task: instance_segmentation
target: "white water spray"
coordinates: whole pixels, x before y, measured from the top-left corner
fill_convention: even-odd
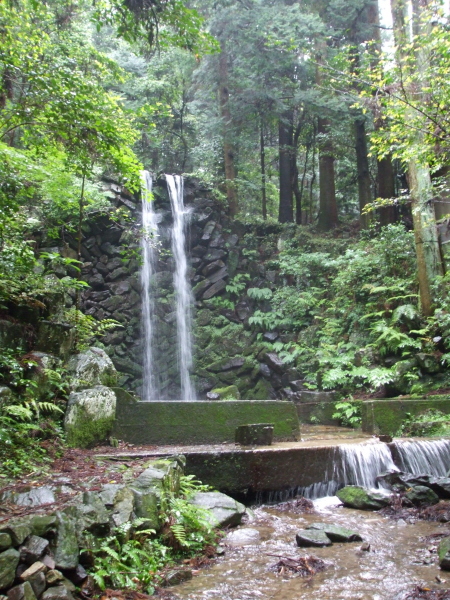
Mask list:
[[[438,477],[442,477],[446,475],[450,467],[450,440],[431,440],[409,441],[396,441],[393,451],[396,461],[401,470],[407,472],[412,473],[416,475],[427,474]]]
[[[307,487],[299,487],[279,492],[272,492],[263,500],[269,502],[282,502],[298,496],[303,496],[313,500],[321,497],[332,496],[341,488],[347,485],[355,485],[370,489],[383,489],[384,485],[383,481],[377,480],[377,476],[386,471],[402,471],[416,475],[428,474],[437,477],[445,477],[450,467],[450,440],[419,440],[415,441],[401,440],[388,445],[383,443],[373,442],[362,444],[343,444],[334,448],[333,455],[327,467],[323,481],[317,482]]]
[[[144,349],[143,360],[143,389],[142,398],[147,401],[159,399],[159,388],[158,379],[154,362],[154,300],[150,289],[152,276],[154,272],[156,257],[156,247],[158,235],[158,229],[152,196],[152,177],[148,171],[141,171],[142,187],[142,226],[143,230],[141,242],[143,261],[141,272],[142,304],[142,320]]]
[[[188,213],[184,206],[183,191],[183,180],[181,176],[166,175],[166,178],[173,217],[172,242],[172,250],[175,263],[174,282],[176,306],[177,334],[177,346],[181,388],[181,401],[196,401],[195,391],[190,378],[190,370],[192,366],[192,297],[191,290],[188,280],[188,267],[185,246],[185,230]]]

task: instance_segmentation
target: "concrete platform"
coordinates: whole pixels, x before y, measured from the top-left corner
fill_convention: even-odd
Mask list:
[[[186,473],[195,475],[200,481],[231,495],[249,499],[253,498],[258,494],[270,493],[299,487],[305,487],[324,481],[329,475],[330,466],[334,463],[338,449],[341,444],[357,445],[372,441],[372,437],[351,429],[325,426],[305,426],[303,441],[277,442],[270,446],[252,447],[241,447],[233,443],[192,445],[185,444],[160,446],[156,449],[148,449],[143,448],[127,452],[99,455],[103,459],[116,460],[163,457],[183,454],[186,459]]]
[[[135,444],[196,444],[234,442],[236,428],[240,425],[259,423],[270,423],[274,425],[273,441],[294,440],[300,439],[300,429],[296,408],[292,402],[278,401],[200,401],[193,402],[169,401],[135,402],[119,395],[116,412],[116,420],[112,435],[117,438]]]
[[[385,434],[393,436],[398,435],[403,421],[410,415],[413,416],[421,414],[430,409],[438,410],[446,414],[450,414],[450,395],[436,395],[420,398],[402,397],[365,401],[362,404],[362,427],[363,431],[373,434]]]

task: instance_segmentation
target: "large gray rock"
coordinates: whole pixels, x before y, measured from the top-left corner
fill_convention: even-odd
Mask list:
[[[347,542],[364,541],[360,534],[356,532],[346,528],[331,524],[325,523],[313,523],[308,526],[307,530],[323,531],[332,542]]]
[[[299,547],[323,547],[332,545],[331,541],[324,531],[316,530],[299,530],[296,535],[296,542]]]
[[[41,600],[74,600],[74,596],[72,594],[67,588],[66,586],[62,585],[57,586],[48,588],[41,596]]]
[[[146,519],[146,526],[150,528],[158,529],[160,525],[160,514],[159,506],[162,495],[164,491],[171,492],[177,492],[179,488],[180,476],[182,472],[182,468],[177,461],[165,460],[160,460],[155,462],[141,473],[130,485],[130,489],[134,496],[134,504],[136,516],[140,518]]]
[[[67,369],[71,377],[70,384],[72,390],[76,391],[100,385],[111,386],[116,385],[118,374],[113,363],[104,350],[92,347],[88,350],[79,354],[72,356],[69,361]]]
[[[22,561],[28,564],[31,564],[36,561],[39,560],[46,550],[49,544],[48,540],[45,539],[38,536],[32,535],[27,539],[25,544],[19,549]]]
[[[239,525],[245,512],[245,506],[225,494],[218,492],[200,492],[195,495],[191,501],[192,504],[207,510],[210,516],[208,518],[211,525],[215,527],[223,527]]]
[[[40,487],[29,487],[23,491],[19,492],[12,490],[7,491],[0,494],[0,501],[7,501],[20,506],[35,507],[47,504],[55,503],[55,497],[52,488],[45,486]]]
[[[17,546],[21,545],[24,541],[32,532],[32,528],[30,524],[30,519],[27,517],[21,517],[19,518],[11,519],[4,525],[0,527],[0,532],[9,534],[11,538],[13,546]]]
[[[105,440],[109,436],[114,424],[116,405],[116,394],[110,389],[102,385],[98,385],[90,389],[86,389],[79,392],[73,392],[70,394],[64,424],[67,435],[67,440],[70,446],[86,447]]]
[[[8,600],[36,600],[36,596],[32,587],[28,581],[24,583],[16,586],[7,591]]]
[[[337,496],[345,506],[358,509],[367,510],[378,510],[388,505],[390,501],[390,497],[378,492],[371,491],[358,486],[346,486],[337,492]]]
[[[53,549],[55,562],[58,569],[75,569],[79,561],[79,550],[77,536],[77,523],[73,516],[62,512],[57,512],[58,526],[58,532],[56,541]]]
[[[229,532],[223,541],[228,545],[235,547],[240,547],[242,546],[259,544],[261,540],[260,532],[256,529],[252,528],[242,528]]]
[[[11,536],[7,533],[0,533],[0,551],[2,551],[8,549],[12,544]]]
[[[10,587],[14,581],[15,577],[15,573],[19,562],[20,555],[18,551],[12,548],[11,548],[1,553],[0,554],[0,590]]]
[[[439,496],[431,489],[427,487],[418,485],[411,488],[411,489],[406,492],[405,497],[415,506],[428,506],[436,504],[439,502]]]

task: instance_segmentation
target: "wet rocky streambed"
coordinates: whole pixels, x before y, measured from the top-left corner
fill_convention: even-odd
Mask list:
[[[413,600],[421,598],[450,598],[450,572],[440,571],[436,550],[441,537],[450,534],[450,524],[417,520],[410,518],[391,519],[381,513],[344,508],[335,497],[315,500],[313,512],[297,514],[294,502],[280,510],[277,506],[261,506],[254,509],[254,517],[226,537],[223,542],[225,553],[212,567],[203,570],[191,580],[172,589],[173,598],[191,600]],[[338,543],[322,548],[298,548],[296,542],[296,532],[318,522],[342,526],[356,531],[363,537],[364,542]],[[325,569],[303,578],[287,567],[276,567],[277,563],[291,564],[285,558],[317,557],[325,562]]]

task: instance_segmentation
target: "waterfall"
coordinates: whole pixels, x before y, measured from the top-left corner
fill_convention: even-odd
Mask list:
[[[418,475],[423,474],[428,474],[439,477],[445,477],[450,468],[450,440],[443,440],[433,441],[426,440],[414,441],[396,441],[393,445],[392,451],[396,462],[400,470]]]
[[[150,289],[152,276],[155,266],[158,229],[152,196],[152,177],[148,171],[141,171],[142,185],[142,227],[143,231],[141,241],[143,262],[141,270],[142,305],[142,319],[144,351],[143,356],[143,389],[142,396],[143,400],[159,400],[159,390],[158,379],[153,359],[154,349],[154,301]]]
[[[172,250],[175,262],[174,283],[176,307],[177,337],[177,351],[180,374],[181,392],[181,401],[192,401],[196,399],[195,391],[190,378],[190,371],[192,364],[192,316],[191,312],[192,300],[191,290],[188,279],[188,266],[185,248],[185,229],[188,212],[184,206],[183,191],[183,180],[181,176],[166,175],[167,184],[173,217],[172,240]]]
[[[395,464],[389,446],[383,443],[373,442],[364,444],[343,444],[334,448],[334,454],[333,459],[327,469],[326,481],[315,483],[310,486],[296,490],[296,495],[301,495],[313,499],[326,496],[334,496],[337,490],[347,485],[355,485],[367,488],[376,488],[381,486],[375,479],[382,471],[399,470]]]
[[[373,442],[362,444],[343,444],[334,448],[332,459],[326,468],[324,480],[305,487],[299,487],[281,492],[273,492],[268,500],[279,502],[298,496],[314,499],[326,496],[332,496],[341,488],[347,485],[355,485],[367,488],[378,489],[383,488],[384,484],[376,479],[378,475],[384,471],[403,471],[416,475],[428,474],[437,477],[445,477],[450,467],[450,440],[419,440],[415,441],[401,440],[388,444]]]

